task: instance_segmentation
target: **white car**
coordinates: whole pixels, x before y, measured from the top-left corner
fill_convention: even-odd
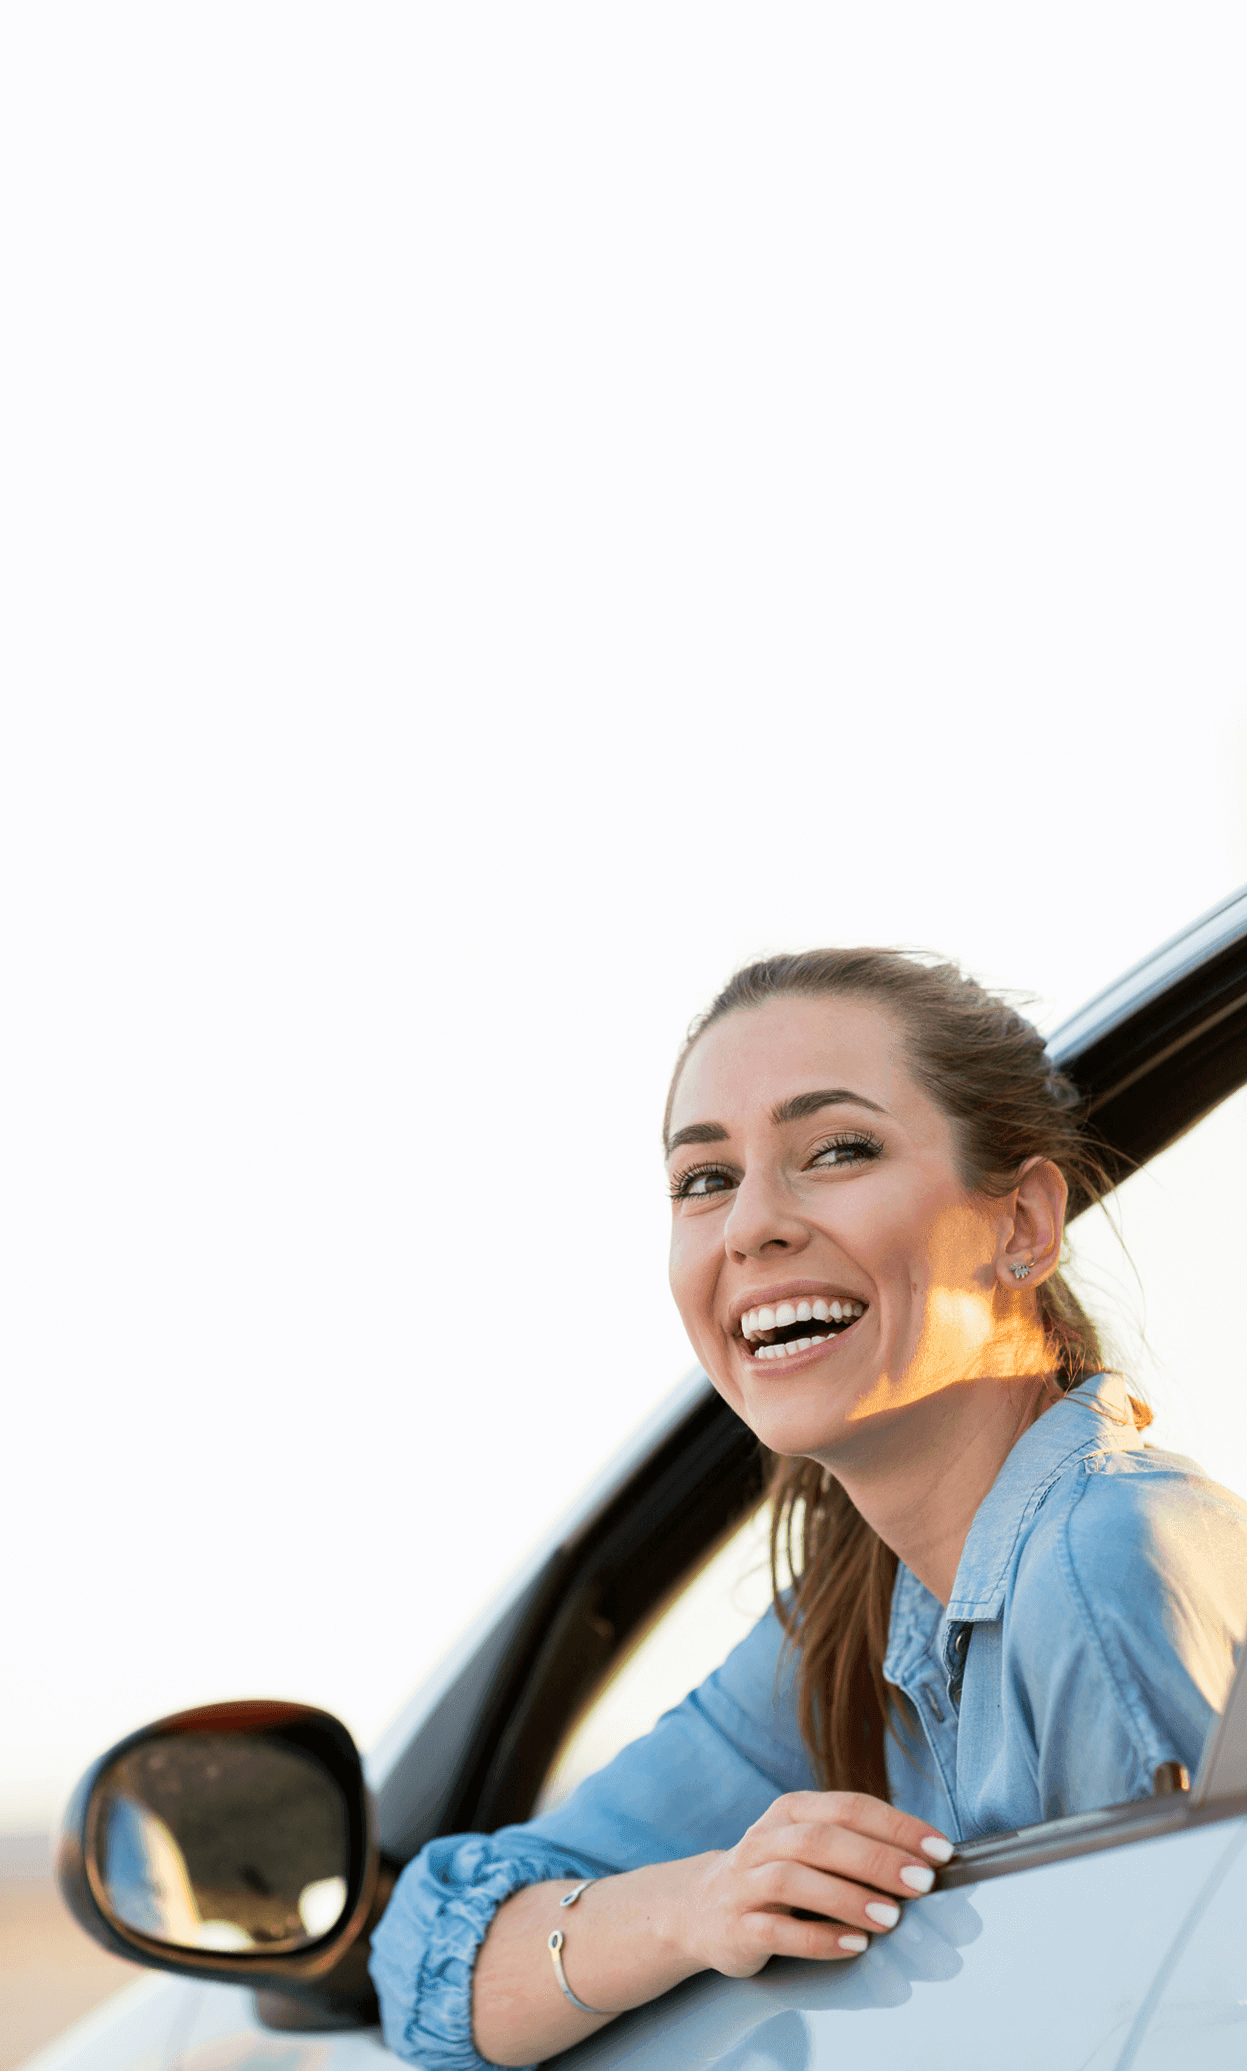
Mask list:
[[[66,1815],[57,1874],[70,1909],[98,1942],[161,1973],[123,1993],[33,2060],[41,2071],[366,2071],[387,2061],[366,1968],[368,1938],[398,1869],[434,1834],[490,1829],[530,1815],[573,1728],[642,1633],[761,1496],[759,1453],[752,1436],[697,1373],[600,1481],[415,1700],[363,1767],[345,1729],[325,1714],[285,1703],[223,1704],[160,1721],[111,1750],[85,1776]],[[703,1974],[565,2054],[568,2071],[634,2065],[746,2071],[912,2071],[1030,2071],[1242,2071],[1247,2064],[1247,1653],[1195,1779],[1167,1768],[1152,1798],[967,1844],[894,1932],[850,1964],[775,1961],[750,1980]],[[1098,997],[1053,1038],[1052,1054],[1086,1092],[1110,1165],[1119,1177],[1162,1153],[1247,1083],[1247,892],[1220,906]]]

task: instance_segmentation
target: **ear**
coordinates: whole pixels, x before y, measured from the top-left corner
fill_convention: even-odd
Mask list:
[[[1058,1268],[1068,1191],[1064,1177],[1053,1161],[1036,1156],[1024,1163],[1014,1190],[1002,1205],[1011,1212],[1002,1218],[1001,1243],[996,1262],[996,1274],[1000,1283],[1010,1291],[1035,1286]],[[1017,1267],[1029,1268],[1023,1273],[1014,1272]]]

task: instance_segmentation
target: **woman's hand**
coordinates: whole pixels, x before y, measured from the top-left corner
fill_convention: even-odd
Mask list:
[[[888,1931],[900,1917],[898,1901],[930,1891],[937,1866],[951,1859],[953,1845],[927,1824],[863,1793],[800,1792],[780,1797],[730,1851],[691,1860],[683,1907],[683,1939],[698,1968],[711,1968],[731,1977],[756,1974],[775,1955],[841,1960],[865,1950],[868,1934]],[[814,1920],[794,1917],[797,1911],[823,1916]]]
[[[522,1888],[500,1906],[477,1958],[473,1991],[473,2025],[477,2051],[490,2062],[518,2067],[556,2055],[623,2011],[654,1999],[695,1973],[709,1968],[731,1976],[752,1975],[776,1955],[843,1960],[866,1949],[869,1933],[886,1932],[899,1918],[898,1900],[930,1890],[936,1865],[950,1860],[953,1846],[931,1826],[864,1794],[807,1792],[780,1797],[732,1849],[664,1862],[591,1883],[570,1913],[559,1912],[559,1901],[576,1887],[570,1878]],[[549,1961],[547,1936],[555,1926],[566,1930],[565,1964],[576,1996],[603,2013],[578,2012],[563,1996]],[[795,1918],[793,1909],[826,1916],[811,1920]]]

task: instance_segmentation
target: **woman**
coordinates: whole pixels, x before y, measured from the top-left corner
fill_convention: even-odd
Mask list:
[[[960,1839],[1148,1794],[1160,1763],[1196,1764],[1209,1722],[1224,1701],[1247,1609],[1247,1508],[1184,1461],[1141,1445],[1149,1414],[1103,1366],[1094,1329],[1059,1273],[1067,1198],[1102,1191],[1071,1086],[1052,1071],[1034,1027],[950,966],[864,949],[775,958],[740,971],[693,1030],[674,1075],[664,1130],[672,1205],[671,1286],[694,1349],[714,1384],[776,1458],[775,1532],[790,1547],[796,1583],[716,1674],[551,1815],[491,1835],[438,1839],[406,1870],[374,1942],[373,1965],[389,2047],[425,2067],[522,2066],[552,2056],[701,1969],[751,1976],[776,1953],[843,1962],[895,1927],[903,1899],[926,1891]]]

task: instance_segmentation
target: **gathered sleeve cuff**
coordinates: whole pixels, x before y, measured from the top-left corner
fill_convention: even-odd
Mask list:
[[[472,2039],[472,1978],[477,1952],[497,1909],[515,1890],[547,1880],[598,1875],[603,1865],[513,1828],[505,1839],[479,1835],[446,1836],[429,1844],[404,1870],[371,1943],[370,1970],[379,1998],[385,2044],[401,2059],[430,2071],[490,2071]]]

